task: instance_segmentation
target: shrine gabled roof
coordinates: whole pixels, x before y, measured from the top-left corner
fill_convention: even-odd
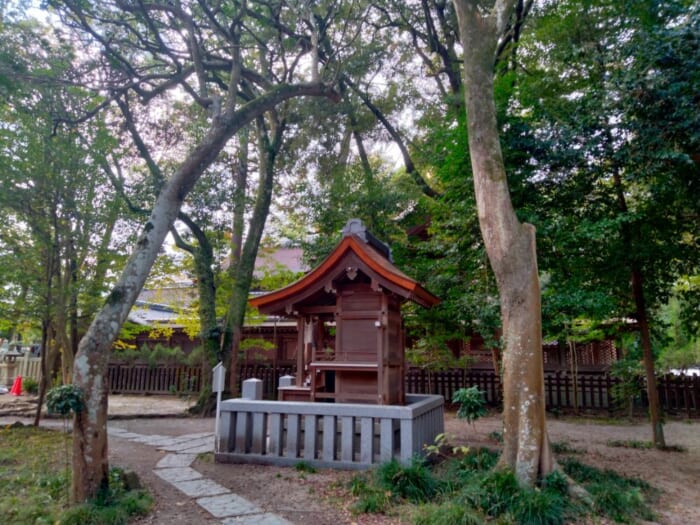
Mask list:
[[[256,307],[263,313],[269,313],[282,310],[283,306],[290,306],[296,302],[297,298],[308,297],[310,293],[323,290],[339,271],[345,271],[344,263],[348,256],[354,255],[363,266],[362,270],[378,281],[379,285],[387,288],[406,299],[411,300],[425,307],[430,307],[439,303],[440,299],[433,295],[416,281],[405,274],[369,243],[358,235],[351,234],[345,236],[336,248],[325,260],[299,280],[285,287],[270,293],[253,298],[249,302],[251,306]]]

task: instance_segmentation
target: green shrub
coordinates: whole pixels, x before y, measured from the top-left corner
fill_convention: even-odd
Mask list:
[[[186,359],[183,351],[178,346],[174,347],[168,347],[158,343],[149,349],[145,344],[142,348],[143,354],[149,367],[155,367],[162,364],[169,365],[174,365],[183,364]]]
[[[465,419],[470,423],[487,414],[486,407],[485,393],[475,386],[467,388],[460,388],[454,392],[452,401],[460,405],[457,413],[458,418]]]
[[[353,476],[348,484],[348,487],[351,495],[356,497],[361,495],[368,489],[369,485],[366,476],[358,474]]]
[[[439,492],[439,482],[435,479],[430,470],[420,458],[414,458],[409,466],[403,465],[394,459],[381,465],[376,472],[377,477],[380,487],[390,491],[395,496],[406,499],[414,503],[427,501]]]
[[[543,489],[563,497],[568,494],[568,481],[564,474],[558,470],[555,470],[545,477],[542,482]]]
[[[64,525],[81,525],[94,523],[96,518],[94,508],[88,504],[82,504],[71,508],[62,513],[61,522]]]
[[[23,387],[26,393],[33,395],[37,395],[39,387],[39,383],[35,379],[31,378],[24,378],[23,381]]]
[[[391,507],[408,502],[412,503],[412,522],[417,525],[455,525],[487,522],[502,525],[558,525],[575,522],[583,516],[605,515],[608,519],[623,522],[654,519],[646,499],[653,491],[643,480],[626,478],[610,470],[599,470],[566,457],[560,462],[566,473],[588,490],[593,501],[591,507],[569,498],[569,478],[560,471],[554,471],[542,480],[538,488],[522,488],[512,471],[500,469],[494,470],[499,455],[495,452],[484,448],[472,450],[464,457],[449,457],[446,461],[429,465],[417,458],[407,467],[394,460],[382,465],[370,476],[366,474],[355,475],[349,485],[350,493],[359,500],[350,508],[355,512],[383,513],[393,511]]]
[[[188,359],[179,346],[171,347],[166,346],[160,343],[157,343],[151,347],[145,343],[138,349],[133,348],[119,349],[114,354],[115,358],[128,364],[141,363],[145,363],[152,368],[161,365],[173,365],[188,364]]]
[[[351,505],[350,510],[354,513],[384,513],[389,507],[391,503],[390,498],[391,492],[370,483],[367,477],[363,474],[354,475],[349,484],[349,488],[351,495],[359,499]]]
[[[120,491],[108,500],[85,503],[71,508],[63,512],[59,521],[63,525],[127,525],[132,517],[139,515],[147,515],[153,503],[152,497],[142,490],[136,491]]]
[[[46,403],[49,413],[56,414],[66,417],[72,413],[78,414],[83,410],[84,404],[82,390],[77,386],[72,384],[68,384],[55,387],[49,390],[46,397]]]
[[[513,508],[514,502],[520,490],[518,482],[513,472],[509,470],[499,470],[490,471],[482,478],[481,487],[478,500],[475,501],[478,507],[491,516],[497,516]]]
[[[613,363],[610,368],[610,375],[617,380],[613,385],[611,389],[611,394],[614,402],[618,409],[627,409],[632,416],[633,403],[634,399],[641,394],[643,387],[644,370],[640,360],[628,357]]]
[[[137,490],[135,491],[129,491],[123,494],[119,499],[118,504],[123,507],[126,513],[130,516],[144,516],[148,514],[153,504],[153,499],[145,490]]]
[[[553,491],[534,489],[529,489],[525,490],[521,490],[514,500],[512,509],[510,509],[516,519],[517,523],[521,525],[558,525],[563,524],[566,520],[566,503],[563,497],[559,494]]]
[[[460,464],[462,468],[466,468],[481,471],[485,471],[489,470],[495,466],[498,460],[499,454],[498,452],[485,448],[480,448],[475,450],[470,450],[468,454],[463,459]]]

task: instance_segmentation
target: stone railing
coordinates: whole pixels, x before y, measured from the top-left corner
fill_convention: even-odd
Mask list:
[[[434,395],[409,395],[405,406],[328,403],[265,401],[245,399],[234,399],[221,402],[221,423],[217,437],[216,461],[224,463],[252,463],[292,465],[302,461],[314,466],[355,469],[364,469],[395,458],[403,463],[409,463],[414,455],[422,454],[424,444],[432,444],[437,435],[444,432],[444,397]]]

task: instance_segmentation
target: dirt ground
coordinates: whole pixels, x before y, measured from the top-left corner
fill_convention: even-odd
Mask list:
[[[550,418],[547,426],[552,443],[566,446],[578,461],[601,468],[608,468],[627,476],[639,477],[661,491],[655,506],[659,523],[669,525],[700,524],[700,421],[669,420],[664,428],[667,444],[684,449],[680,451],[659,451],[651,449],[612,447],[610,441],[649,441],[651,432],[649,425],[644,421],[609,420],[586,418]],[[293,523],[327,525],[353,524],[362,525],[386,524],[391,525],[402,523],[398,517],[364,515],[354,516],[348,511],[349,497],[337,487],[345,486],[354,473],[322,469],[318,473],[306,474],[287,468],[247,465],[214,464],[207,455],[192,465],[206,477],[213,480],[257,504],[267,511],[281,515]],[[178,525],[222,523],[206,513],[193,501],[153,474],[153,468],[165,453],[149,446],[114,438],[110,440],[110,460],[112,464],[135,470],[155,496],[156,504],[153,513],[137,523]],[[213,419],[174,417],[183,415],[186,402],[172,398],[129,398],[114,395],[110,400],[110,414],[116,417],[109,424],[142,434],[177,435],[213,430]],[[472,425],[456,419],[450,412],[446,416],[446,432],[451,443],[478,446],[498,447],[492,433],[501,430],[500,416],[496,414],[483,418]],[[0,424],[6,424],[18,419],[19,414],[9,415],[17,403],[31,400],[2,395],[0,399]],[[158,413],[172,417],[154,417]]]

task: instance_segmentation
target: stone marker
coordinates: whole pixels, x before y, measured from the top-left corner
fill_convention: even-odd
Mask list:
[[[242,398],[250,400],[262,400],[262,392],[263,382],[259,379],[251,378],[243,381],[242,388]]]

